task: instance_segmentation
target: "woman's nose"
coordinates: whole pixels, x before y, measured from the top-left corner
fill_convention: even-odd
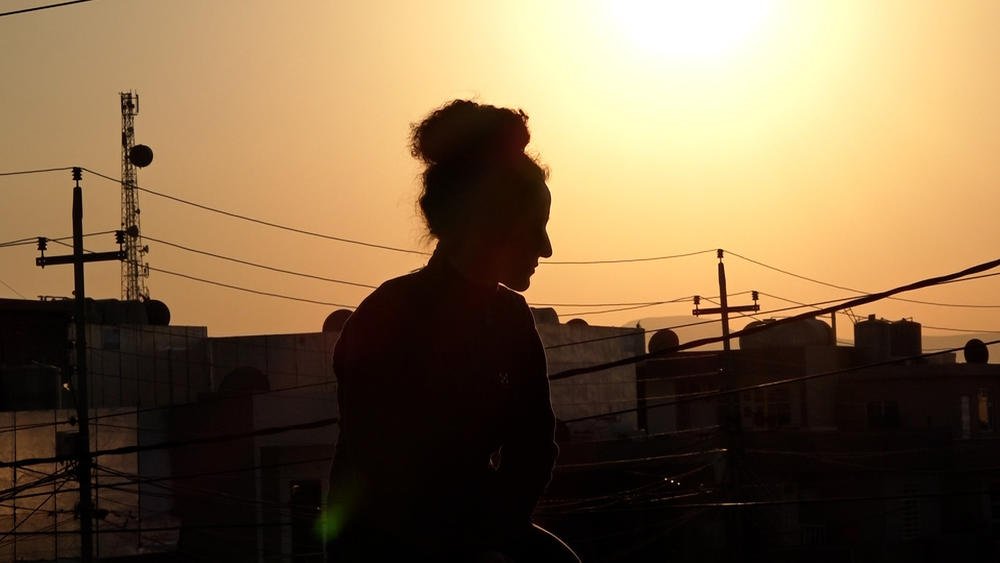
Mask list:
[[[540,251],[540,258],[548,258],[552,256],[553,252],[550,240],[547,232],[543,232],[542,241],[542,245]]]

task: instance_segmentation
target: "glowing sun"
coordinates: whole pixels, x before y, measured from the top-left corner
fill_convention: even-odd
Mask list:
[[[668,57],[686,58],[714,57],[735,49],[761,28],[770,11],[770,0],[611,0],[608,4],[613,15],[631,40],[652,51]]]

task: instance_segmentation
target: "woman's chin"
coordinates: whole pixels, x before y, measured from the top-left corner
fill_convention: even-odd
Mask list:
[[[502,284],[514,291],[522,292],[528,289],[530,285],[530,276],[526,276],[524,277],[520,277],[502,281]]]

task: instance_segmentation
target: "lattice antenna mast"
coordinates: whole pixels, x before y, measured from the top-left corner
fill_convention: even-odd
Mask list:
[[[152,151],[144,145],[135,145],[134,120],[139,110],[137,92],[120,92],[122,117],[122,148],[121,197],[122,207],[121,226],[126,235],[123,248],[125,255],[121,268],[121,299],[130,301],[145,300],[149,298],[146,280],[149,274],[148,265],[144,263],[144,256],[148,251],[148,247],[143,244],[140,227],[140,210],[138,206],[136,183],[136,168],[148,165],[152,158]]]

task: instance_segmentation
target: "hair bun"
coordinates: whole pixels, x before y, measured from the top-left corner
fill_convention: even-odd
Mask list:
[[[523,111],[478,104],[468,100],[454,100],[434,112],[418,125],[413,126],[411,148],[412,155],[429,165],[434,165],[508,158],[522,154],[531,137],[526,124],[527,116]]]

